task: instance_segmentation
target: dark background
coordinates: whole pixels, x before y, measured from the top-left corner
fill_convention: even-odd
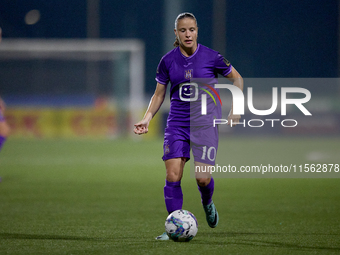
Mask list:
[[[227,0],[227,17],[225,21],[227,29],[226,57],[244,77],[338,77],[338,1],[334,0],[318,1],[314,0],[256,1],[239,0],[235,1]],[[87,34],[86,19],[87,11],[86,0],[61,0],[57,1],[47,0],[1,0],[0,5],[0,25],[3,30],[3,38],[86,38]],[[173,31],[172,26],[164,32],[164,18],[165,14],[163,1],[153,0],[127,0],[123,1],[109,0],[100,0],[100,38],[137,38],[145,41],[146,51],[146,66],[145,81],[147,93],[152,93],[155,86],[155,71],[160,58],[165,54],[164,45],[164,34]],[[213,1],[183,0],[183,11],[193,12],[198,20],[199,30],[199,42],[212,48],[212,29]],[[26,12],[36,8],[41,14],[40,20],[34,25],[25,24],[24,19]],[[0,94],[11,94],[17,92],[10,87],[0,88]]]

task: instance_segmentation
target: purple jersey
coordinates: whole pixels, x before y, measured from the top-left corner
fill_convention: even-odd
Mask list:
[[[202,85],[193,82],[195,79],[202,78],[209,80],[213,80],[218,77],[218,74],[225,76],[231,72],[232,66],[220,53],[198,43],[198,46],[194,54],[186,58],[180,51],[181,48],[177,47],[163,56],[157,68],[156,81],[161,84],[166,85],[170,82],[171,83],[170,94],[171,105],[167,123],[168,126],[178,126],[203,125],[212,124],[212,118],[221,118],[221,105],[211,101],[209,95],[207,102],[208,112],[207,116],[200,116],[201,103],[199,102],[202,93],[211,90],[207,88],[197,88]],[[192,116],[193,108],[192,104],[194,100],[196,104],[195,108],[200,108],[196,112],[201,118]],[[214,84],[210,82],[210,87]]]

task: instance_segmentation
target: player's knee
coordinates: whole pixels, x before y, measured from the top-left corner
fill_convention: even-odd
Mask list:
[[[203,187],[207,186],[210,182],[211,179],[209,178],[196,178],[196,181],[199,186]]]
[[[175,170],[167,169],[166,178],[167,181],[172,182],[177,182],[181,180],[182,176],[180,172]]]

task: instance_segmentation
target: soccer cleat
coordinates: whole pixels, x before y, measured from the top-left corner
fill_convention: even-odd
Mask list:
[[[169,240],[169,238],[166,232],[165,232],[161,235],[156,237],[155,239],[158,240]]]
[[[203,205],[204,210],[206,214],[206,219],[208,224],[211,228],[215,228],[218,224],[219,218],[217,210],[213,202],[212,202],[208,205]]]

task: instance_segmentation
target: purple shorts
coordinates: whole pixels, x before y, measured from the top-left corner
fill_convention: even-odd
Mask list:
[[[164,154],[162,158],[164,160],[173,158],[186,157],[188,161],[190,158],[190,150],[191,148],[194,157],[194,161],[204,163],[211,165],[215,165],[215,160],[217,152],[218,146],[218,128],[213,126],[197,127],[185,127],[169,126],[165,129],[164,142],[163,146]]]

